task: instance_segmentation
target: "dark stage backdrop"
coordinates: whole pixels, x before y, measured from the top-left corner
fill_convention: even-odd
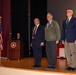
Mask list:
[[[47,0],[47,12],[52,12],[54,16],[54,19],[58,21],[60,25],[61,28],[62,26],[62,21],[65,19],[66,15],[66,11],[69,7],[70,8],[74,10],[74,15],[76,18],[76,0]]]
[[[28,57],[29,55],[28,42],[28,0],[11,0],[11,27],[12,39],[16,39],[17,37],[16,38],[18,31],[21,35],[21,39],[23,40],[24,44],[24,57]]]
[[[21,36],[24,42],[24,54],[25,58],[27,56],[33,56],[32,48],[30,47],[31,39],[31,35],[32,27],[34,26],[33,22],[34,18],[38,17],[41,21],[41,23],[44,27],[46,23],[46,19],[47,7],[47,0],[44,0],[44,2],[41,0],[11,0],[11,27],[12,33],[11,31],[12,35],[12,39],[15,39],[16,37],[16,35],[19,31],[21,34]],[[45,49],[43,52],[43,55],[45,55]]]
[[[46,25],[46,21],[47,7],[47,0],[42,1],[44,0],[29,0],[31,1],[30,4],[30,16],[31,14],[30,19],[30,33],[32,30],[33,25],[34,27],[34,18],[39,18],[41,22],[41,25],[45,26]],[[44,57],[45,55],[46,57],[45,48],[46,47],[43,47],[43,53],[42,51]],[[33,56],[32,49],[31,47],[31,55],[29,56]],[[31,32],[30,34],[32,34]]]
[[[29,4],[30,3],[28,6],[28,0],[0,0],[0,15],[2,16],[2,20],[3,36],[3,42],[4,40],[3,44],[4,48],[2,52],[2,56],[5,57],[7,57],[7,42],[10,38],[12,35],[12,39],[16,39],[16,36],[18,32],[21,34],[21,37],[24,42],[24,55],[25,57],[30,56],[33,56],[32,51],[33,50],[29,48],[30,46],[31,41],[30,38],[31,40],[30,34],[31,36],[31,30],[34,25],[33,22],[34,18],[38,17],[39,19],[40,17],[41,23],[41,24],[45,26],[46,22],[47,5],[47,0],[44,0],[44,2],[41,0],[29,0]],[[45,51],[43,48],[43,55],[45,55]],[[30,55],[29,56],[29,51],[30,51]],[[29,5],[29,10],[28,8]],[[10,34],[11,32],[11,36]]]

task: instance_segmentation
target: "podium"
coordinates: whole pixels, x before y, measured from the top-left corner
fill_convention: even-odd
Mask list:
[[[8,59],[18,59],[18,60],[23,58],[24,56],[24,50],[23,41],[19,40],[9,40],[7,43],[7,55]]]

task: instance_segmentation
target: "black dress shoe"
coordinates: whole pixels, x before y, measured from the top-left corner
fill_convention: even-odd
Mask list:
[[[45,69],[55,69],[55,67],[51,66],[49,66]]]
[[[31,67],[33,68],[38,67],[36,66],[38,65],[34,65],[34,66]]]
[[[51,69],[51,67],[49,66],[45,69]]]
[[[41,67],[41,65],[37,65],[37,67]]]
[[[51,68],[54,69],[56,68],[52,66]]]
[[[40,68],[42,66],[40,65],[35,65],[31,67],[35,68]]]
[[[72,71],[75,71],[75,68],[71,68]]]
[[[72,68],[70,67],[68,67],[65,69],[71,71]]]
[[[66,68],[66,70],[71,71],[75,71],[75,68],[71,67],[67,67],[69,68]]]
[[[41,68],[41,65],[37,65],[37,68]]]

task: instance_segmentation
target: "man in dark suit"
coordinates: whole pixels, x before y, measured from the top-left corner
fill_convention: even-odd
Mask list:
[[[41,66],[42,52],[42,47],[44,44],[44,37],[45,31],[44,33],[44,28],[41,24],[40,26],[40,21],[37,17],[36,19],[35,17],[34,22],[35,25],[32,32],[32,45],[34,57],[35,60],[33,68],[40,68]]]
[[[68,9],[67,12],[67,18],[63,21],[62,32],[62,43],[65,44],[65,53],[67,60],[67,66],[69,66],[65,69],[68,70],[70,71],[70,70],[74,71],[75,69],[76,63],[75,59],[76,61],[76,18],[73,17],[73,10],[72,9]]]

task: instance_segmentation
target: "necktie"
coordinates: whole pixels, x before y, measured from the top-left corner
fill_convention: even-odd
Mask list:
[[[47,23],[47,30],[49,28],[50,24],[51,23]]]
[[[33,30],[33,37],[35,37],[37,28],[37,26],[35,26]]]
[[[69,19],[67,18],[66,23],[68,26],[69,20]]]

